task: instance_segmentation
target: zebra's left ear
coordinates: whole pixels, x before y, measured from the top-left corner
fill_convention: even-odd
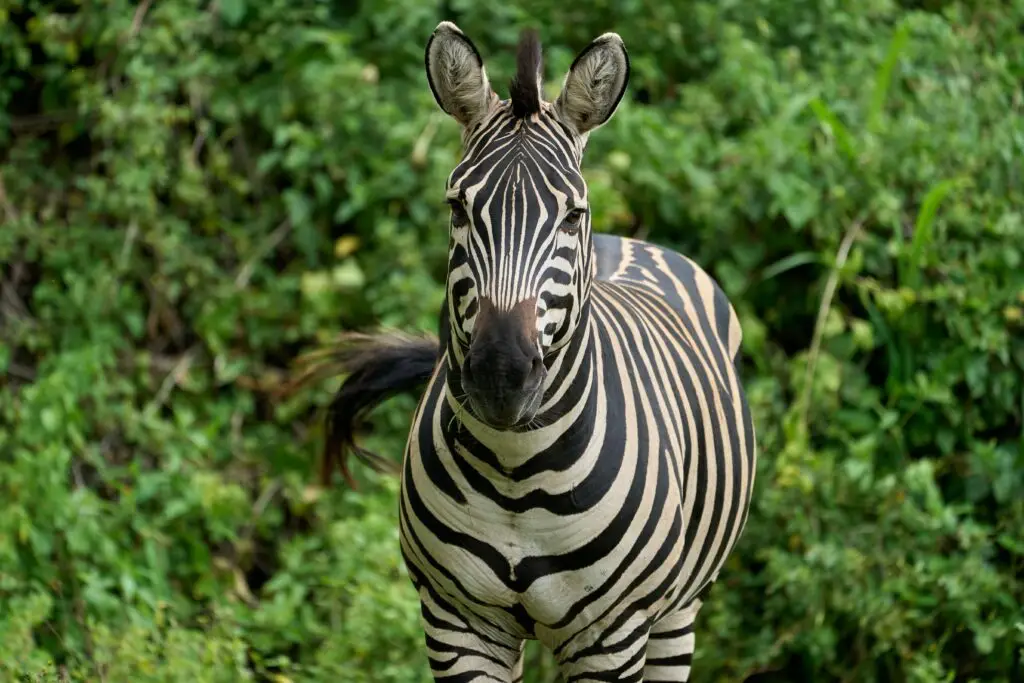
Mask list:
[[[577,56],[566,75],[561,92],[553,104],[556,113],[561,120],[582,136],[606,123],[616,110],[628,84],[630,69],[629,57],[621,37],[615,33],[605,33],[596,39]]]
[[[466,128],[470,127],[489,111],[498,99],[489,82],[481,55],[471,40],[453,22],[443,21],[436,28],[426,46],[425,61],[428,83],[439,107]]]

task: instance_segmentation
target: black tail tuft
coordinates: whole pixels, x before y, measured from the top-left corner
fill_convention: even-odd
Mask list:
[[[292,386],[300,385],[338,375],[348,375],[329,405],[325,423],[325,436],[321,466],[321,479],[325,486],[329,482],[333,469],[337,464],[348,486],[357,488],[348,466],[348,453],[355,453],[358,458],[379,472],[398,472],[394,462],[366,450],[355,443],[356,434],[368,413],[384,401],[398,394],[417,390],[430,379],[440,355],[440,346],[437,339],[429,336],[413,336],[395,332],[377,334],[351,333],[343,335],[338,343],[306,355],[299,362],[306,368]]]

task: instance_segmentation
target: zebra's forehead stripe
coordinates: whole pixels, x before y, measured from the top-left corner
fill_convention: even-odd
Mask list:
[[[553,222],[571,209],[586,204],[585,184],[579,171],[572,141],[547,111],[525,120],[512,121],[507,112],[486,122],[471,140],[466,157],[449,176],[448,195],[458,197],[468,206],[474,227],[465,236],[473,270],[478,276],[478,295],[490,297],[497,308],[509,309],[519,301],[535,295],[539,272],[551,258],[550,254],[557,234]]]

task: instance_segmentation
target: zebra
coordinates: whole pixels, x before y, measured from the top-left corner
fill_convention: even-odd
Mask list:
[[[323,460],[327,480],[337,465],[351,482],[345,459],[353,452],[378,470],[386,460],[355,444],[361,419],[384,400],[403,392],[419,393],[399,474],[400,552],[418,599],[430,671],[436,682],[522,682],[524,644],[535,639],[552,652],[566,683],[593,681],[686,682],[690,676],[697,615],[747,523],[757,456],[754,425],[739,373],[742,332],[736,311],[716,281],[687,256],[642,240],[594,233],[581,161],[591,133],[610,121],[627,88],[631,61],[618,33],[603,33],[575,56],[555,100],[544,100],[541,43],[534,29],[521,33],[508,99],[500,99],[491,85],[479,50],[459,26],[444,20],[430,36],[425,49],[426,79],[439,108],[461,126],[462,157],[446,180],[449,238],[447,282],[436,335],[383,331],[342,335],[342,342],[321,356],[332,361],[329,372],[346,377],[329,405]]]

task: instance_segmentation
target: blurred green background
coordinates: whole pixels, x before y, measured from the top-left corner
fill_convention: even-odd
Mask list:
[[[0,681],[428,683],[417,602],[398,556],[395,481],[361,469],[359,491],[315,486],[320,413],[336,383],[283,393],[295,357],[346,330],[378,325],[433,331],[442,294],[446,237],[442,182],[458,158],[458,127],[438,111],[423,76],[423,46],[440,19],[454,19],[479,45],[497,89],[505,96],[520,28],[537,25],[545,43],[549,98],[578,50],[607,29],[622,34],[634,64],[629,93],[612,122],[593,135],[585,163],[598,230],[647,238],[690,254],[720,281],[743,316],[746,379],[763,453],[750,524],[699,621],[693,682],[1021,682],[1024,671],[1024,1],[963,0],[478,1],[360,0],[0,1]],[[400,396],[378,411],[364,443],[398,459],[415,399]],[[549,657],[529,648],[529,683],[557,681]]]

